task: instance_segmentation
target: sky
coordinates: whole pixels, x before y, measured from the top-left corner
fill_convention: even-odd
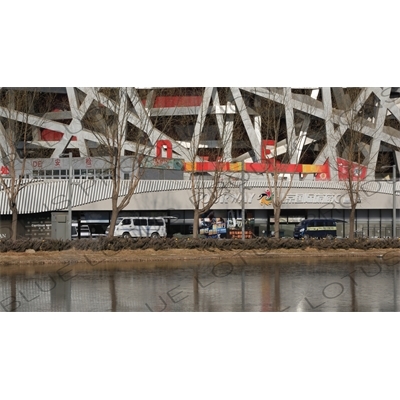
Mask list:
[[[192,8],[182,1],[136,3],[131,11],[123,1],[117,0],[97,10],[73,0],[59,10],[49,1],[40,0],[25,5],[21,14],[21,3],[7,5],[3,15],[18,15],[18,20],[7,18],[2,23],[2,79],[9,86],[80,86],[124,86],[147,87],[172,86],[274,86],[307,87],[332,86],[392,86],[397,75],[392,29],[387,20],[389,6],[384,8],[385,0],[371,10],[340,0],[328,4],[312,0],[297,2],[266,2],[260,10],[259,3],[251,0],[239,6],[224,0],[218,2],[205,0]]]

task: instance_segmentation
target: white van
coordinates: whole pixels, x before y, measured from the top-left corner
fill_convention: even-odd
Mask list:
[[[116,223],[115,231],[114,232],[114,236],[119,237],[150,237],[154,238],[165,237],[167,236],[167,232],[165,219],[162,217],[118,217]],[[108,234],[109,230],[109,225],[105,233]]]

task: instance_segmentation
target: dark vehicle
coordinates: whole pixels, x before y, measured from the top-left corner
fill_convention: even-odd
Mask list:
[[[293,237],[296,239],[322,238],[333,239],[337,236],[336,220],[332,219],[306,219],[302,221],[296,226],[293,233]]]
[[[101,233],[97,233],[90,228],[87,224],[82,224],[80,227],[80,236],[78,233],[78,224],[74,222],[73,221],[71,228],[71,239],[77,239],[80,237],[82,239],[88,238],[90,239],[94,239],[100,237],[105,237],[106,235]]]
[[[81,229],[80,236],[82,238],[92,238],[92,234],[90,229],[88,225],[86,225],[82,224],[80,228]],[[71,227],[71,239],[78,239],[78,225],[74,223],[73,223]]]

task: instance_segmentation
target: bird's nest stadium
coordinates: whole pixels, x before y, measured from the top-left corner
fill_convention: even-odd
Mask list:
[[[397,180],[400,157],[400,87],[352,87],[274,88],[270,87],[118,88],[57,87],[49,88],[0,88],[0,149],[2,154],[0,204],[1,210],[0,237],[7,238],[10,221],[10,209],[5,187],[12,179],[11,162],[16,164],[16,174],[22,176],[24,185],[17,198],[19,217],[18,236],[50,237],[52,212],[66,211],[71,202],[73,219],[79,218],[90,226],[93,231],[102,232],[109,222],[111,207],[110,197],[112,182],[110,171],[103,159],[107,127],[110,120],[122,127],[124,139],[118,144],[127,160],[133,155],[144,154],[147,160],[142,177],[130,202],[120,215],[168,215],[176,217],[172,225],[173,232],[188,233],[193,222],[193,208],[190,176],[194,173],[206,177],[204,198],[213,185],[212,175],[223,166],[224,177],[230,182],[212,207],[214,214],[230,221],[232,225],[245,219],[254,236],[270,233],[274,220],[273,208],[265,200],[265,192],[272,192],[266,176],[276,176],[280,186],[289,188],[282,207],[281,225],[284,236],[291,236],[295,224],[305,218],[335,218],[344,222],[338,226],[338,236],[347,236],[350,205],[348,183],[358,183],[358,195],[355,228],[359,235],[371,237],[392,237],[392,211],[397,209]],[[70,184],[73,188],[71,201],[67,201]],[[120,171],[128,182],[130,172]],[[122,184],[120,196],[129,189]]]

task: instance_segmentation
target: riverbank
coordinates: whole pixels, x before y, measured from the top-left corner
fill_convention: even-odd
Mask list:
[[[0,254],[0,272],[11,266],[25,268],[32,266],[80,265],[84,265],[88,267],[97,268],[104,266],[129,267],[135,266],[146,267],[147,264],[157,262],[165,262],[169,264],[180,261],[235,260],[257,258],[263,258],[267,260],[284,258],[305,259],[303,258],[352,257],[362,258],[383,257],[387,253],[392,252],[400,253],[400,249],[371,249],[367,250],[351,249],[347,250],[341,249],[327,249],[321,250],[313,248],[304,249],[244,250],[198,249],[180,249],[158,250],[151,249],[110,251],[111,250],[97,251],[72,249],[60,251],[35,252],[31,251],[23,252],[9,252]]]
[[[177,261],[230,260],[253,257],[271,259],[283,257],[292,257],[302,259],[310,257],[361,257],[380,256],[390,251],[400,251],[400,239],[381,239],[303,240],[296,240],[292,238],[273,239],[263,238],[250,239],[243,242],[238,240],[210,240],[187,238],[177,238],[155,239],[148,238],[136,239],[112,238],[100,238],[96,240],[86,239],[67,241],[50,239],[46,240],[26,239],[0,241],[0,266],[17,265],[42,265],[66,263],[73,264],[87,264],[93,266],[101,264],[130,264],[134,263],[147,264],[151,262],[164,262],[168,263]]]

